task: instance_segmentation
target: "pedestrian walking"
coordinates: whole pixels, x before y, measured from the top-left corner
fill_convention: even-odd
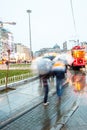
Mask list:
[[[40,78],[42,79],[40,79],[43,85],[44,91],[44,99],[43,100],[44,106],[47,106],[49,104],[48,99],[49,86],[48,83],[49,75],[48,74],[44,74],[46,75],[42,75]]]
[[[55,73],[56,79],[56,89],[57,95],[59,98],[60,100],[62,95],[63,90],[63,86],[65,79],[65,73],[62,71]]]
[[[60,100],[62,95],[63,89],[63,85],[65,81],[65,80],[66,66],[62,63],[60,62],[58,62],[54,64],[53,68],[52,72],[53,70],[54,75],[56,78],[56,92],[59,99]]]

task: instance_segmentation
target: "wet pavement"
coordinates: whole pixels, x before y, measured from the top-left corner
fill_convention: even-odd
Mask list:
[[[43,104],[43,88],[40,86],[39,81],[38,79],[32,82],[30,82],[26,84],[21,85],[14,90],[4,94],[0,94],[0,129],[5,130],[60,130],[58,129],[67,130],[76,130],[74,129],[76,126],[78,122],[78,130],[80,127],[82,123],[84,125],[83,130],[86,130],[86,114],[87,104],[84,100],[84,98],[87,98],[86,93],[87,95],[87,89],[86,87],[82,89],[81,90],[85,90],[84,91],[80,91],[80,90],[80,86],[78,90],[78,88],[79,87],[75,86],[77,81],[81,81],[79,80],[83,78],[81,76],[85,77],[84,76],[86,75],[80,74],[81,75],[74,78],[76,79],[72,78],[73,84],[74,82],[74,87],[72,87],[72,83],[70,81],[70,84],[66,84],[63,88],[63,93],[60,103],[58,100],[57,96],[55,92],[55,79],[54,82],[50,80],[49,87],[50,85],[49,97],[48,99],[50,103],[49,104],[48,106],[44,107]],[[74,75],[75,74],[71,74],[73,78]],[[77,75],[76,73],[75,77]],[[84,97],[83,95],[84,92]]]
[[[72,115],[69,119],[64,126],[62,126],[61,130],[87,130],[87,101],[86,103],[87,99],[87,95],[86,97],[87,94],[83,96],[84,97],[80,99],[80,104],[79,102],[78,108],[74,113],[73,115],[72,113]]]
[[[79,97],[79,101],[78,108],[74,113],[73,115],[72,113],[72,115],[66,123],[62,128],[61,130],[87,130],[87,88],[86,86],[84,92],[80,93]]]
[[[28,82],[30,83],[25,84],[15,87],[15,90],[13,90],[3,94],[0,94],[0,127],[4,126],[4,125],[20,116],[21,115],[25,113],[29,110],[31,110],[36,107],[43,102],[43,88],[40,86],[39,81],[40,80],[35,80],[32,82]],[[50,81],[50,90],[49,95],[53,94],[54,92],[55,94],[55,87],[53,87],[53,82],[52,85]]]

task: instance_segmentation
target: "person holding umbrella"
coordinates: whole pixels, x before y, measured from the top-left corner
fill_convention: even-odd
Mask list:
[[[45,58],[41,58],[37,63],[37,67],[40,80],[41,87],[42,85],[44,89],[44,97],[43,102],[44,106],[46,106],[50,103],[48,101],[48,97],[49,89],[48,80],[50,76],[50,72],[52,68],[52,61],[49,59]]]
[[[67,69],[65,65],[62,61],[59,61],[55,62],[52,68],[52,73],[53,71],[55,78],[56,76],[56,92],[59,99],[60,101],[62,93],[63,91],[62,92],[63,88],[63,85],[65,81],[65,77],[66,69]]]

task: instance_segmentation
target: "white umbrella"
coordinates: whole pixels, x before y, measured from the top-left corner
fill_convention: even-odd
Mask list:
[[[31,67],[35,73],[43,75],[49,73],[51,71],[52,65],[52,61],[50,59],[46,58],[37,58],[37,59],[33,61]]]
[[[55,57],[53,61],[56,62],[56,61],[60,61],[64,63],[66,65],[71,65],[72,64],[74,60],[72,56],[66,53],[62,53],[64,54],[61,54]]]
[[[46,58],[44,58],[40,59],[37,63],[38,71],[38,73],[42,75],[46,74],[50,72],[52,67],[52,61],[51,60]]]

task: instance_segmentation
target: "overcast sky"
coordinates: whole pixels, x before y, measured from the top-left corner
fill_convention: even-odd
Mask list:
[[[72,0],[74,14],[76,29],[76,31],[75,32],[73,20],[71,7],[70,0],[0,0],[0,20],[2,20],[4,22],[12,22],[12,21],[16,22],[16,25],[12,26],[13,25],[5,25],[5,28],[8,28],[13,34],[14,38],[14,42],[21,43],[29,47],[29,20],[28,13],[25,11],[29,9],[33,11],[32,12],[30,15],[31,25],[31,32],[32,50],[35,51],[36,51],[42,48],[48,47],[52,47],[57,43],[62,49],[62,44],[64,41],[71,40],[75,38],[79,39],[81,41],[87,41],[87,0]]]

